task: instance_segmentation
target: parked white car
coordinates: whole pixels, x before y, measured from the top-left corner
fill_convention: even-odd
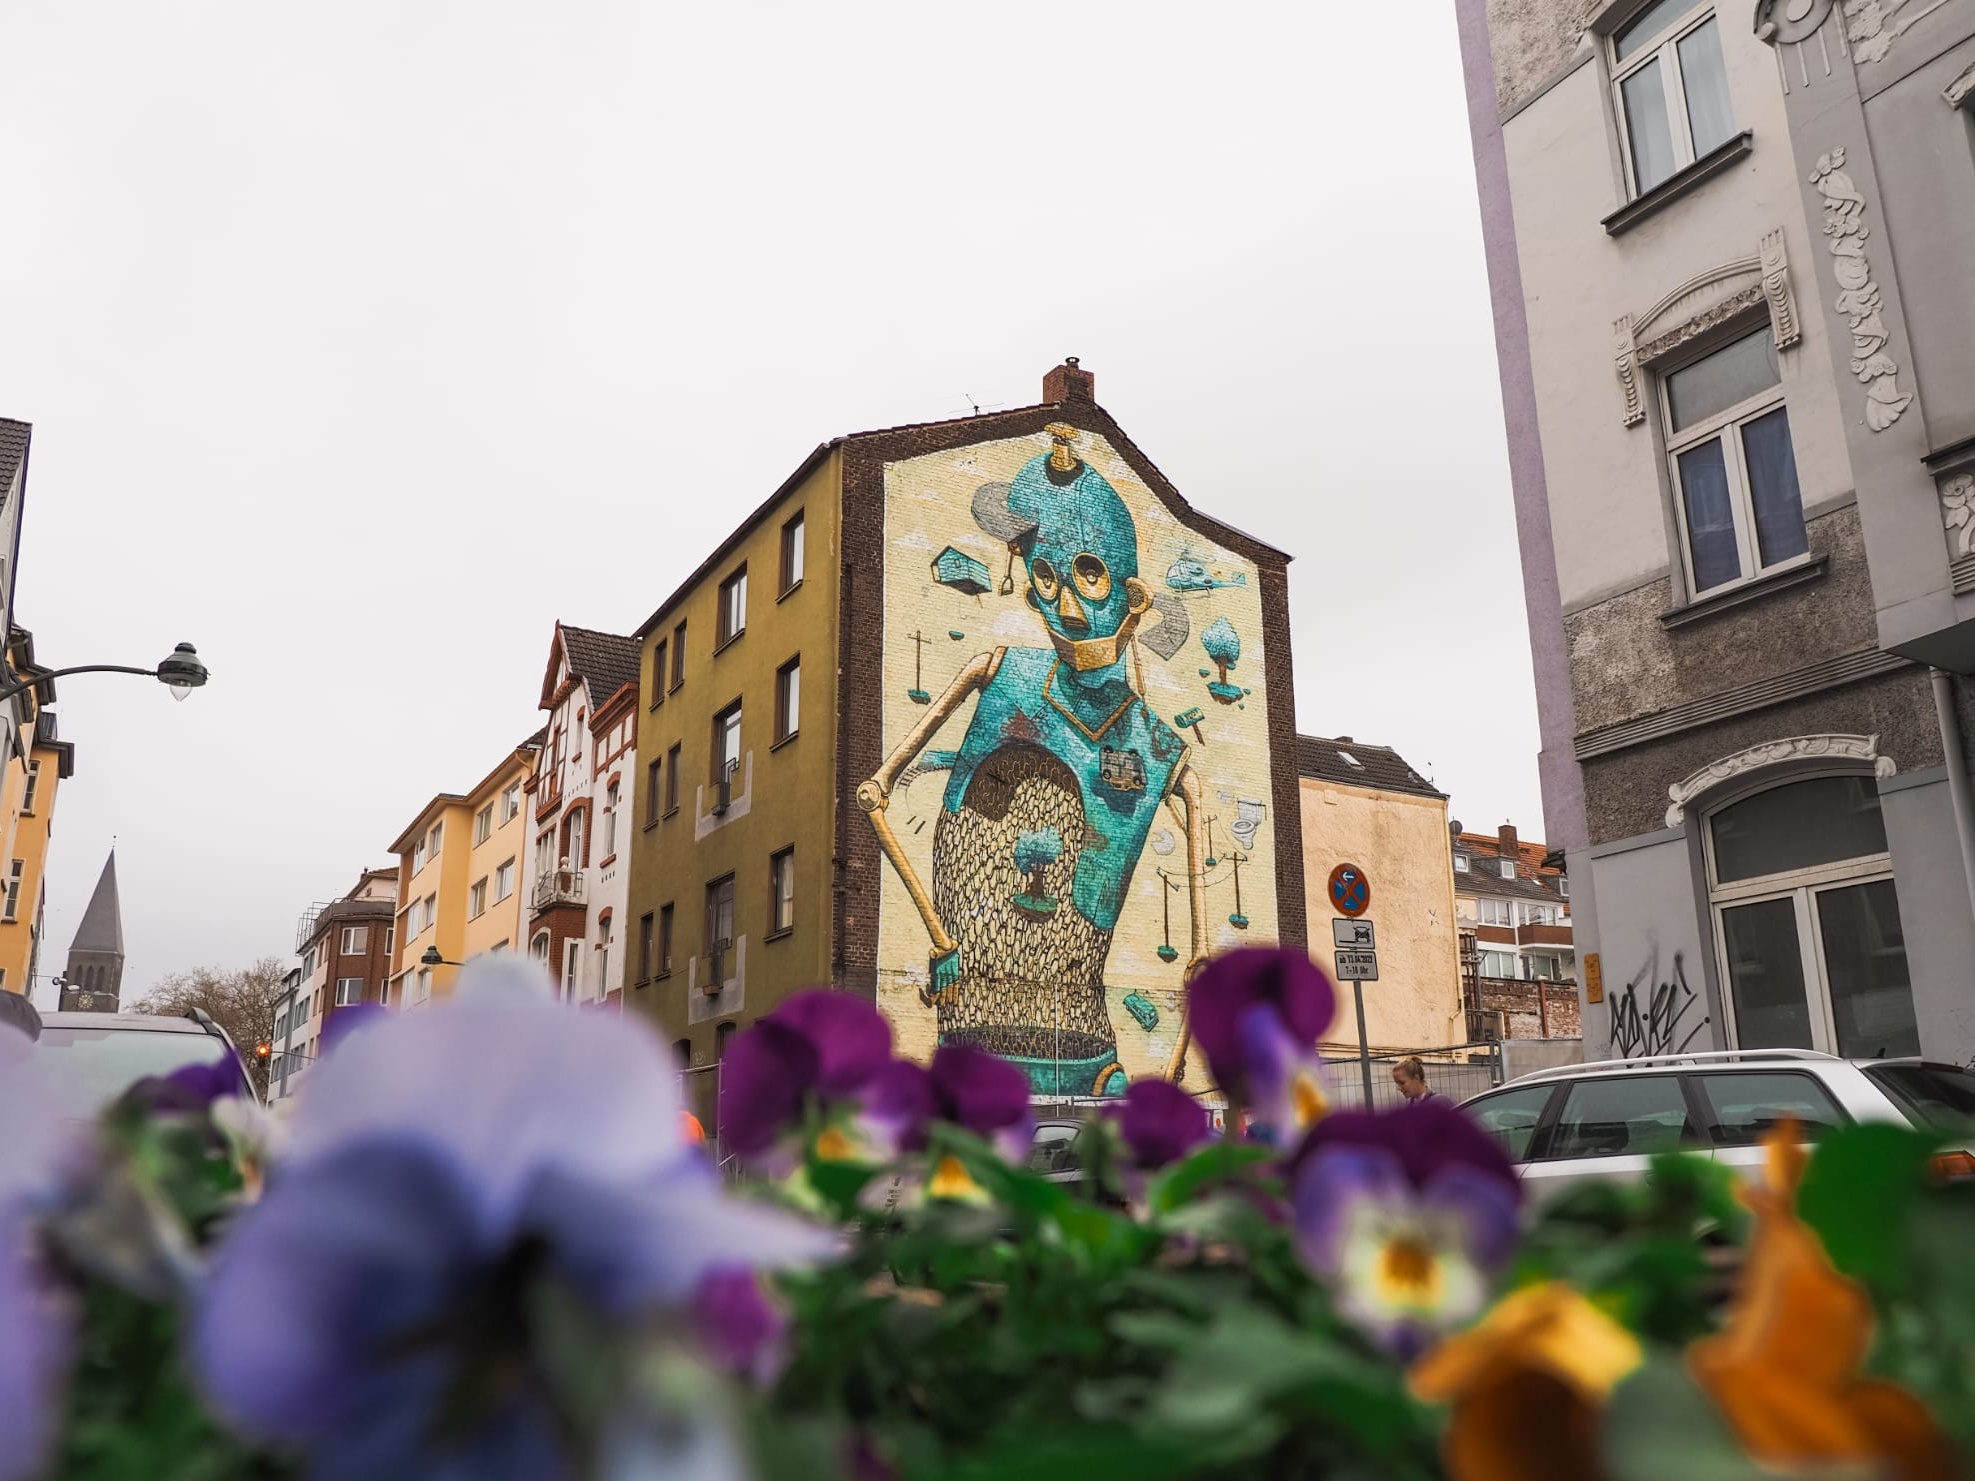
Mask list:
[[[1462,1107],[1500,1141],[1539,1200],[1585,1178],[1638,1178],[1654,1154],[1682,1150],[1706,1154],[1719,1162],[1752,1171],[1763,1162],[1762,1137],[1783,1120],[1798,1122],[1812,1141],[1830,1127],[1862,1122],[1905,1124],[1941,1132],[1951,1145],[1936,1160],[1936,1172],[1945,1177],[1975,1177],[1975,1074],[1962,1067],[1916,1059],[1854,1061],[1808,1050],[1773,1049],[1711,1052],[1566,1066],[1532,1073],[1465,1102]]]

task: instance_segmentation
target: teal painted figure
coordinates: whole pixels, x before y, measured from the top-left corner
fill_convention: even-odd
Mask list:
[[[911,895],[931,939],[928,998],[937,1011],[940,1042],[966,1042],[1016,1061],[1042,1095],[1119,1095],[1126,1088],[1103,984],[1111,937],[1160,810],[1171,808],[1185,826],[1192,928],[1188,975],[1207,951],[1203,807],[1186,740],[1145,705],[1133,645],[1135,631],[1153,605],[1153,592],[1140,578],[1137,526],[1114,486],[1074,453],[1075,429],[1059,422],[1049,427],[1054,449],[1027,462],[1005,490],[992,485],[974,500],[976,520],[1008,545],[1027,573],[1026,597],[1049,645],[1005,648],[975,656],[857,793],[885,852]],[[887,815],[893,788],[908,770],[951,769],[935,826],[930,883],[921,879],[900,846]],[[956,751],[932,752],[928,745],[971,696],[977,703]],[[1176,1078],[1184,1064],[1187,1036],[1183,1028],[1167,1069]]]

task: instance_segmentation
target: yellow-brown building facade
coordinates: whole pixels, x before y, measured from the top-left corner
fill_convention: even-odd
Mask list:
[[[887,1014],[903,1051],[924,1058],[940,1043],[975,1043],[1017,1062],[1039,1096],[1118,1095],[1131,1078],[1175,1074],[1206,1083],[1184,1027],[1183,981],[1195,961],[1237,945],[1307,940],[1284,555],[1190,506],[1096,403],[1091,375],[1070,362],[1051,371],[1037,407],[842,438],[821,447],[640,629],[643,681],[627,1010],[649,1014],[695,1066],[716,1062],[727,1034],[807,984],[827,983],[868,996]]]

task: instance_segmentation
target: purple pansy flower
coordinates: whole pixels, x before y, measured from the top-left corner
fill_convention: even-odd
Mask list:
[[[1189,1024],[1217,1085],[1250,1111],[1252,1134],[1288,1145],[1325,1111],[1320,1062],[1313,1048],[1335,1014],[1336,996],[1328,977],[1304,952],[1286,948],[1248,948],[1217,957],[1201,970],[1188,989]]]
[[[926,1075],[933,1103],[933,1118],[954,1125],[992,1142],[1004,1160],[1017,1164],[1027,1157],[1034,1131],[1028,1079],[1018,1068],[995,1055],[964,1045],[946,1045],[936,1052]]]
[[[162,1075],[138,1080],[123,1093],[123,1100],[154,1112],[205,1112],[216,1100],[240,1095],[247,1090],[242,1070],[229,1052],[218,1060],[185,1065]]]
[[[380,1003],[367,1001],[348,1005],[335,1010],[325,1019],[320,1034],[318,1055],[325,1054],[349,1034],[364,1025],[385,1020],[389,1017],[389,1010]]]
[[[719,1103],[720,1131],[725,1148],[744,1158],[793,1164],[792,1137],[803,1130],[811,1114],[856,1107],[891,1066],[891,1029],[881,1014],[865,1000],[828,989],[813,989],[795,995],[734,1040],[723,1059]],[[840,1129],[819,1152],[847,1158],[865,1150],[851,1134]],[[884,1160],[882,1148],[873,1160]]]
[[[1478,1315],[1487,1302],[1489,1277],[1512,1253],[1522,1189],[1512,1164],[1498,1143],[1464,1114],[1447,1104],[1427,1103],[1378,1114],[1351,1112],[1332,1114],[1317,1124],[1296,1153],[1290,1180],[1298,1244],[1308,1266],[1333,1287],[1339,1311],[1390,1349],[1410,1357],[1425,1348],[1434,1334]]]
[[[1212,1135],[1208,1111],[1181,1088],[1161,1079],[1133,1081],[1119,1107],[1109,1108],[1133,1162],[1141,1170],[1152,1170],[1177,1161]]]
[[[59,1395],[72,1343],[72,1312],[33,1254],[28,1222],[60,1189],[68,1132],[56,1093],[46,1079],[29,1038],[11,1027],[0,1026],[0,1179],[0,1481],[15,1481],[38,1473],[60,1411]]]
[[[779,1213],[730,1198],[707,1165],[672,1136],[680,1108],[667,1052],[634,1020],[575,1012],[535,992],[533,966],[490,957],[467,966],[453,998],[352,1036],[317,1066],[296,1112],[286,1161],[217,1253],[192,1323],[193,1365],[214,1408],[246,1433],[310,1453],[314,1477],[516,1478],[567,1474],[561,1415],[540,1372],[533,1321],[538,1292],[557,1288],[628,1336],[653,1312],[686,1309],[705,1274],[722,1265],[787,1263],[824,1253],[828,1237]]]
[[[752,1378],[758,1385],[772,1383],[787,1357],[786,1341],[790,1323],[787,1313],[765,1292],[758,1272],[743,1266],[729,1266],[715,1269],[702,1278],[693,1298],[692,1314],[702,1345],[711,1359],[723,1369]]]

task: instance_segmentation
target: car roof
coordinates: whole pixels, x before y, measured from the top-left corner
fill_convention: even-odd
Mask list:
[[[75,1011],[42,1013],[41,1020],[43,1028],[89,1028],[129,1031],[204,1034],[208,1031],[199,1023],[189,1018],[155,1015]]]

